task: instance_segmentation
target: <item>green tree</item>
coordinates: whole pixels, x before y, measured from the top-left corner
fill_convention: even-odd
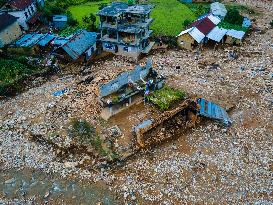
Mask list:
[[[227,15],[225,17],[224,22],[231,23],[229,24],[239,25],[241,26],[243,22],[243,19],[244,17],[240,15],[239,10],[235,8],[231,8],[233,9],[228,10]]]
[[[95,30],[96,28],[95,24],[96,22],[96,17],[92,12],[89,16],[89,19],[91,23],[91,30]]]
[[[133,5],[134,4],[134,0],[128,0],[128,5]]]
[[[192,21],[188,19],[184,20],[183,24],[184,28],[185,28],[190,25]]]

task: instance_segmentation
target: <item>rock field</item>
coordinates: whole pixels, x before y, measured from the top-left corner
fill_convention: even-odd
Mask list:
[[[91,182],[104,182],[110,191],[116,194],[117,198],[127,204],[162,204],[166,205],[177,204],[272,204],[272,161],[273,151],[272,147],[273,119],[273,90],[273,31],[269,24],[273,17],[273,8],[272,1],[260,1],[240,0],[236,2],[253,6],[262,13],[257,16],[249,16],[256,19],[251,32],[244,41],[242,46],[222,46],[216,49],[210,48],[200,51],[192,52],[181,50],[170,50],[161,53],[155,52],[149,56],[153,59],[155,69],[167,78],[167,84],[184,90],[191,96],[201,96],[227,108],[231,108],[229,113],[233,123],[230,128],[226,128],[212,121],[206,121],[178,139],[139,154],[115,169],[105,168],[94,171],[74,166],[73,162],[81,159],[58,160],[52,147],[30,140],[30,134],[49,136],[57,132],[63,135],[71,118],[83,118],[95,125],[99,123],[100,106],[97,101],[99,83],[106,82],[129,67],[133,69],[133,64],[120,57],[98,62],[87,68],[77,67],[68,69],[84,70],[95,78],[88,84],[78,83],[85,78],[79,73],[54,76],[44,84],[34,87],[30,87],[27,91],[9,99],[1,99],[0,104],[0,169],[7,170],[13,168],[33,168],[49,173],[57,173],[64,177],[72,177],[78,179],[85,179]],[[57,97],[52,96],[52,92],[68,87],[68,93]],[[61,138],[60,143],[64,144],[69,143],[69,139]],[[180,65],[180,69],[175,68]]]

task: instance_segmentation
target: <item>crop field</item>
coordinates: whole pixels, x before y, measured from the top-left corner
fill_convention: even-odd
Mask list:
[[[181,3],[177,0],[148,0],[147,2],[155,6],[152,12],[151,16],[155,19],[151,26],[154,31],[154,35],[158,36],[162,35],[169,36],[175,36],[180,33],[183,28],[183,23],[185,19],[191,20],[195,20],[195,14],[189,9],[187,5]],[[110,3],[110,0],[101,0],[103,1],[90,2],[74,6],[69,7],[68,11],[69,10],[75,18],[79,21],[80,25],[83,25],[82,17],[91,13],[96,14],[98,11],[100,5],[106,3]],[[98,17],[97,19],[97,26],[98,24]]]

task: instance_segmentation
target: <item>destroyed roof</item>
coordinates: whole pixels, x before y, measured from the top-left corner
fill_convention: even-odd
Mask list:
[[[5,13],[4,13],[0,15],[0,31],[4,30],[5,29],[9,26],[13,24],[13,23],[17,21],[17,18],[9,14]]]
[[[150,5],[138,5],[140,4],[136,5],[130,6],[126,9],[126,13],[139,14],[147,14],[151,12],[152,6]]]
[[[141,31],[141,29],[137,26],[132,25],[129,25],[125,26],[120,26],[118,27],[118,31],[129,33],[140,33]]]
[[[217,2],[213,3],[211,5],[211,11],[215,16],[219,16],[223,18],[225,17],[227,13],[227,9],[225,8],[224,4]]]
[[[31,24],[35,24],[36,22],[42,14],[41,12],[36,12],[38,13],[34,13],[36,14],[32,16],[27,22]]]
[[[148,59],[146,65],[144,66],[137,65],[134,70],[130,71],[127,71],[120,74],[113,80],[107,83],[100,86],[100,97],[105,97],[112,94],[116,92],[125,85],[128,84],[129,80],[136,82],[140,80],[141,78],[144,79],[149,73],[152,67],[152,60],[150,59]]]
[[[96,39],[97,35],[95,32],[89,32],[85,30],[80,30],[78,33],[74,34],[74,36],[68,40],[68,42],[61,46],[66,51],[69,56],[75,60],[76,59],[81,55],[88,49],[96,43]]]
[[[122,14],[128,7],[128,4],[121,2],[113,2],[112,4],[108,6],[103,8],[103,9],[98,12],[98,15],[109,16],[118,16]]]
[[[122,14],[123,13],[142,14],[147,14],[151,12],[152,6],[148,5],[135,5],[129,6],[128,4],[121,2],[113,2],[112,4],[108,6],[103,8],[103,9],[98,12],[98,15],[109,16],[118,16]]]
[[[15,42],[15,45],[19,47],[33,47],[35,45],[46,46],[49,42],[55,38],[55,36],[50,34],[45,34],[29,33],[31,34],[26,34],[20,38],[20,39]]]
[[[244,37],[245,33],[244,31],[239,31],[232,29],[231,29],[227,31],[226,35],[230,36],[234,38],[240,39],[240,40]]]
[[[226,34],[228,31],[228,30],[223,28],[219,28],[217,25],[207,36],[208,38],[217,42],[220,42]]]
[[[11,1],[7,2],[7,6],[8,4],[11,8],[15,9],[19,9],[21,10],[26,8],[32,4],[33,2],[33,0],[9,0]]]

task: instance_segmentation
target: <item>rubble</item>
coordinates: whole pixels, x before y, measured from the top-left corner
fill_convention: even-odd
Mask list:
[[[96,102],[99,95],[99,85],[115,78],[119,72],[123,72],[130,68],[134,68],[133,64],[120,57],[98,62],[88,68],[95,78],[85,83],[77,83],[84,79],[80,74],[59,76],[54,76],[47,82],[37,87],[32,87],[27,91],[12,98],[0,100],[0,165],[2,170],[27,167],[41,170],[47,173],[59,173],[63,178],[71,177],[96,182],[103,182],[114,193],[118,194],[124,203],[159,204],[195,204],[199,203],[220,204],[270,203],[272,188],[271,178],[272,170],[272,78],[273,74],[272,65],[273,56],[271,42],[273,33],[272,29],[263,33],[253,32],[246,38],[241,47],[228,47],[226,51],[221,48],[214,50],[208,48],[198,52],[198,58],[191,52],[180,50],[168,50],[164,53],[156,53],[150,56],[158,73],[167,77],[167,84],[187,91],[190,96],[203,97],[225,108],[234,105],[229,114],[233,124],[230,128],[226,128],[212,121],[203,124],[182,135],[176,140],[149,150],[145,150],[125,163],[121,161],[115,169],[108,168],[105,163],[100,162],[104,169],[94,169],[95,162],[86,155],[78,156],[72,156],[72,159],[59,160],[53,146],[46,144],[38,143],[30,140],[29,136],[33,134],[45,136],[54,136],[59,135],[59,139],[66,139],[65,132],[71,118],[85,119],[92,124],[98,127],[112,127],[117,124],[108,124],[100,118],[101,106]],[[253,25],[264,30],[272,16],[270,4],[265,1],[254,1],[265,14],[256,19]],[[52,96],[52,92],[65,87],[70,90],[59,97]],[[237,54],[235,59],[229,59],[229,51],[233,51]],[[140,116],[125,116],[125,122]],[[254,2],[249,0],[239,0],[239,2],[248,4]],[[85,165],[80,167],[70,163],[77,163]],[[73,65],[69,65],[67,69],[73,70]],[[217,64],[217,69],[211,69],[212,66]],[[86,165],[87,160],[90,164]]]

